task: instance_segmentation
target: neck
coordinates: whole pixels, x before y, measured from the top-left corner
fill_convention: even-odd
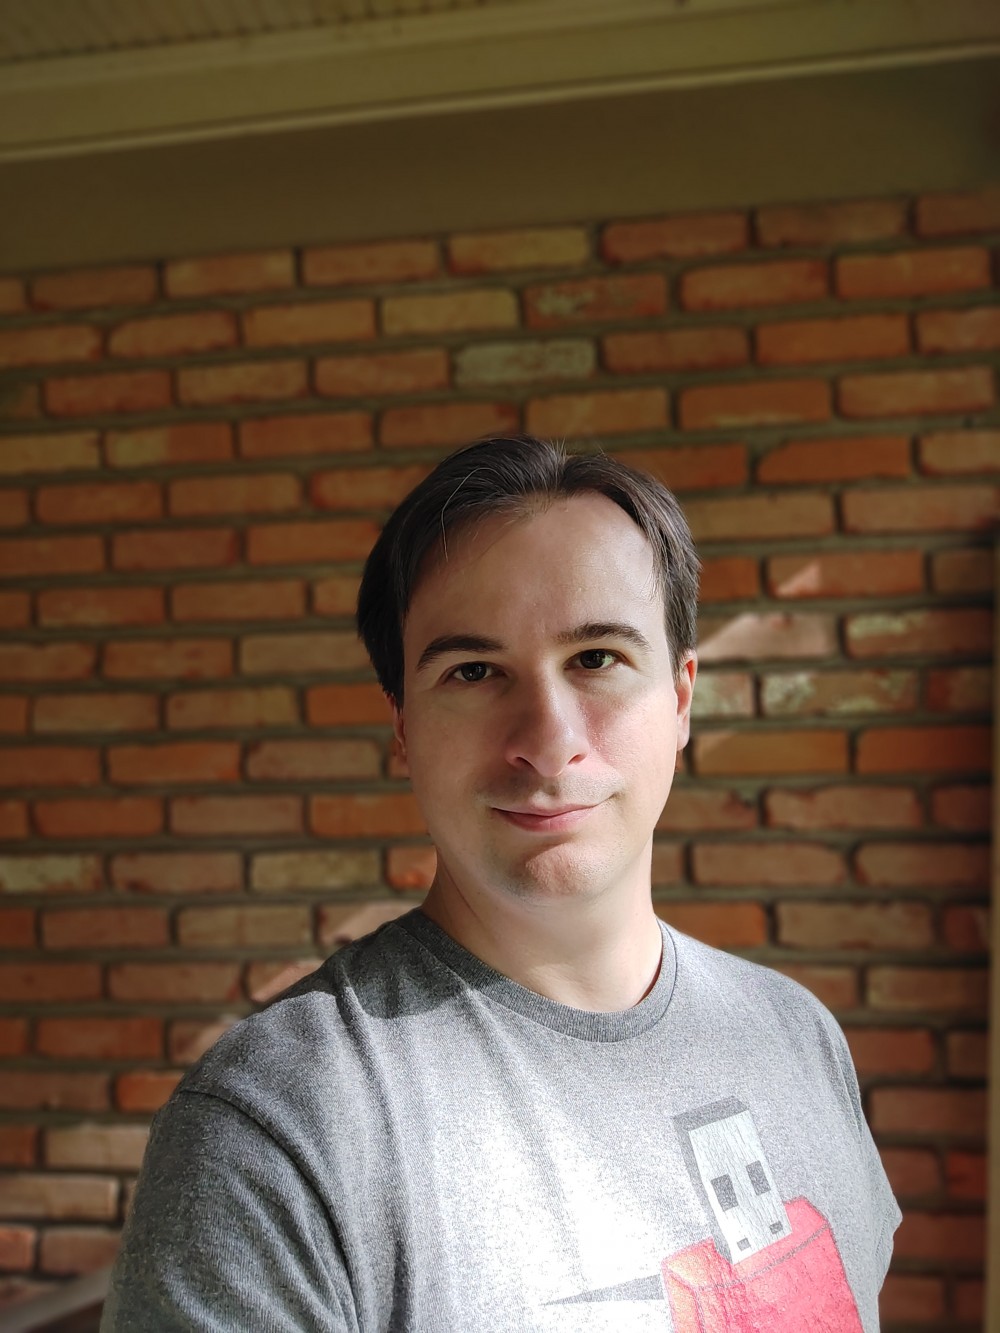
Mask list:
[[[462,886],[441,866],[421,910],[463,947],[498,972],[545,997],[575,1008],[596,1012],[620,1012],[638,1003],[651,989],[659,972],[663,942],[650,897],[648,857],[644,875],[639,867],[636,882],[586,901],[572,899],[524,900],[501,891],[485,891]]]

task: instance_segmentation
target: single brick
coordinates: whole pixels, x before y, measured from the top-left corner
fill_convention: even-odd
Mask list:
[[[0,368],[59,365],[64,363],[96,360],[101,356],[101,335],[98,329],[85,325],[42,325],[0,331]]]
[[[31,304],[38,309],[83,309],[146,304],[155,299],[158,293],[157,271],[151,265],[131,266],[71,270],[39,275],[30,282]]]
[[[611,333],[602,339],[603,362],[608,369],[616,373],[635,374],[669,371],[721,368],[746,364],[750,359],[749,341],[746,331],[737,327],[714,327],[678,328],[649,331]]]
[[[49,435],[3,436],[0,440],[0,475],[8,476],[81,470],[92,471],[101,466],[97,432],[86,431]]]
[[[449,384],[449,360],[447,351],[442,348],[416,348],[408,350],[351,356],[321,357],[315,364],[315,382],[317,393],[332,397],[364,398],[398,394],[409,394],[447,388]]]
[[[845,376],[839,383],[838,399],[841,412],[848,417],[880,417],[954,413],[991,407],[995,401],[994,373],[986,366],[935,371],[915,370],[872,375]]]
[[[907,228],[906,204],[902,200],[850,200],[841,202],[819,204],[765,207],[758,210],[756,216],[756,230],[760,242],[763,246],[816,248],[855,244],[904,236]]]
[[[202,638],[196,639],[177,638],[165,640],[146,639],[133,641],[123,640],[110,641],[104,645],[102,669],[105,676],[115,679],[198,679],[224,677],[232,674],[233,658],[232,645],[226,640]]]
[[[280,686],[217,690],[190,690],[169,696],[166,705],[166,722],[170,729],[205,729],[258,728],[271,726],[294,725],[299,719],[295,692],[291,688]],[[234,761],[232,777],[237,776]]]
[[[239,557],[240,539],[237,530],[223,528],[172,528],[155,531],[136,531],[112,535],[112,567],[117,570],[132,571],[220,567],[235,564]]]
[[[921,592],[924,586],[923,557],[921,551],[871,551],[865,550],[772,557],[767,563],[767,587],[772,596],[782,598],[892,596]]]
[[[967,770],[989,772],[991,764],[990,731],[986,726],[956,725],[940,726],[871,728],[857,739],[856,770],[860,773],[922,773],[951,772]]]
[[[666,283],[663,274],[643,274],[596,277],[535,285],[524,289],[523,298],[526,321],[529,328],[548,329],[584,323],[630,320],[662,314],[668,305]]]
[[[278,781],[338,781],[348,779],[376,779],[381,772],[381,748],[373,742],[364,740],[276,740],[257,742],[248,747],[247,774],[251,780]]]
[[[39,1054],[56,1058],[74,1060],[140,1060],[161,1058],[163,1050],[163,1025],[161,1019],[148,1017],[128,1018],[89,1017],[85,1018],[58,1018],[37,1020],[35,1045]]]
[[[700,584],[700,600],[704,603],[723,601],[756,599],[760,591],[760,574],[757,560],[751,557],[733,556],[703,559]]]
[[[922,810],[917,794],[909,787],[877,787],[852,784],[803,790],[771,789],[764,796],[765,822],[772,827],[793,829],[801,831],[854,829],[895,829],[919,826],[922,822]]]
[[[99,752],[95,747],[47,746],[16,747],[12,746],[0,748],[0,786],[31,787],[49,786],[62,787],[86,787],[96,785],[101,781],[99,758]]]
[[[985,845],[961,843],[891,842],[878,842],[862,846],[855,855],[855,874],[860,883],[880,888],[910,888],[942,889],[956,888],[974,890],[986,889],[989,882],[989,848]]]
[[[159,724],[159,710],[156,695],[137,693],[87,693],[43,695],[35,697],[32,710],[32,729],[38,733],[93,732],[121,732],[155,730]]]
[[[411,909],[410,903],[391,900],[321,906],[319,910],[317,936],[319,942],[325,949],[337,949],[366,935],[381,926],[396,919]]]
[[[72,1073],[44,1070],[8,1070],[0,1084],[0,1107],[12,1110],[44,1109],[93,1112],[106,1110],[109,1106],[109,1081],[106,1075],[93,1073]]]
[[[144,961],[140,963],[113,963],[108,969],[108,988],[112,999],[139,1003],[178,1004],[228,1002],[241,997],[239,965],[226,962],[184,962],[164,963]]]
[[[680,289],[680,302],[684,309],[699,311],[757,307],[819,301],[826,297],[829,289],[828,268],[824,260],[808,259],[759,262],[748,264],[732,264],[692,270],[682,275]]]
[[[289,250],[276,250],[169,261],[165,268],[165,288],[168,295],[174,297],[216,295],[278,289],[294,286],[295,281],[294,258]]]
[[[516,327],[519,321],[518,307],[514,293],[500,288],[488,288],[421,295],[393,296],[385,298],[382,304],[382,325],[386,336],[446,333]]]
[[[371,415],[363,411],[251,419],[242,422],[239,427],[240,455],[249,458],[260,458],[355,452],[369,449],[373,443]]]
[[[177,916],[178,943],[185,948],[282,948],[310,944],[312,937],[311,913],[309,907],[288,905],[272,906],[241,906],[198,907],[183,909]]]
[[[115,468],[151,467],[227,461],[233,457],[232,428],[228,422],[186,422],[168,426],[143,428],[129,431],[109,431],[105,437],[104,449],[108,465]]]
[[[28,592],[0,590],[0,629],[22,628],[30,623],[31,615],[31,598]]]
[[[49,379],[44,386],[45,403],[48,411],[55,416],[81,416],[150,411],[171,406],[171,386],[169,373],[163,370],[119,371],[118,372],[87,376],[74,376]]]
[[[192,796],[175,798],[171,802],[171,828],[174,833],[195,836],[237,835],[264,836],[276,834],[298,834],[303,832],[303,814],[301,797],[288,795],[235,795],[231,796]]]
[[[666,806],[657,823],[657,831],[683,833],[697,831],[747,830],[757,826],[757,812],[753,802],[736,792],[703,787],[686,787],[675,784]]]
[[[744,672],[703,671],[699,673],[692,709],[692,717],[701,718],[752,716],[755,712],[752,676]]]
[[[136,1124],[102,1124],[91,1121],[78,1124],[48,1128],[45,1133],[45,1163],[51,1168],[120,1171],[138,1171],[148,1138],[148,1126]]]
[[[314,613],[321,616],[350,616],[353,620],[360,580],[356,575],[337,573],[318,580],[312,586],[312,608]]]
[[[59,1220],[90,1219],[101,1220],[114,1218],[117,1210],[118,1181],[110,1178],[94,1175],[26,1173],[6,1173],[0,1180],[0,1218]]]
[[[994,578],[994,561],[992,552],[981,548],[948,550],[934,553],[931,563],[931,585],[936,592],[953,593],[966,593],[993,592]]]
[[[904,315],[865,315],[853,317],[796,321],[759,326],[755,335],[758,362],[763,365],[801,364],[863,360],[904,356],[909,352],[910,338],[907,320]]]
[[[761,684],[761,707],[766,716],[826,716],[913,711],[919,704],[918,676],[912,671],[868,670],[829,671],[800,671],[766,675]]]
[[[47,1275],[71,1276],[91,1273],[109,1267],[117,1256],[121,1242],[121,1231],[106,1228],[84,1227],[47,1228],[40,1236],[38,1266],[40,1271]]]
[[[848,949],[905,950],[930,948],[934,941],[933,923],[929,907],[912,903],[841,902],[837,903],[799,903],[785,902],[777,905],[777,937],[780,944],[795,948],[831,950],[840,948]]]
[[[39,831],[44,837],[86,839],[150,836],[161,832],[163,827],[162,803],[156,798],[124,796],[41,800],[35,803],[35,821]]]
[[[814,774],[846,772],[848,767],[848,747],[845,732],[830,730],[796,730],[788,731],[757,728],[752,731],[705,731],[695,738],[695,769],[701,776],[720,775],[733,776],[767,774]]]
[[[651,388],[554,395],[530,400],[527,407],[527,429],[535,435],[575,438],[597,435],[629,433],[660,429],[668,426],[668,394],[664,388]]]
[[[701,386],[685,389],[680,396],[680,421],[684,429],[725,429],[827,421],[831,415],[830,386],[823,380],[755,380],[721,385]]]
[[[949,949],[958,952],[985,954],[990,950],[990,919],[988,909],[984,906],[972,906],[962,905],[945,909],[942,918],[942,934]]]
[[[131,785],[190,783],[232,782],[240,780],[240,748],[237,742],[212,742],[211,741],[171,742],[150,745],[124,745],[111,747],[108,752],[109,777],[116,784]]]
[[[990,256],[986,248],[965,248],[916,250],[889,254],[846,256],[836,260],[836,284],[838,295],[848,299],[879,299],[926,296],[990,287]]]
[[[294,360],[262,360],[229,364],[183,367],[177,373],[178,397],[182,404],[204,405],[264,402],[297,398],[305,395],[308,388],[308,369],[305,362]]]
[[[170,944],[169,923],[166,911],[159,908],[135,907],[89,908],[85,909],[68,908],[52,909],[42,913],[42,937],[46,947],[55,949],[130,948],[164,948]],[[92,1020],[78,1020],[85,1024]],[[48,1054],[59,1053],[49,1050]]]
[[[834,617],[825,615],[764,612],[745,612],[734,618],[729,615],[702,616],[699,623],[699,658],[704,663],[739,660],[762,661],[786,658],[827,657],[836,651],[836,629]]]
[[[26,696],[0,696],[0,733],[13,734],[22,734],[28,731],[29,701]]]
[[[241,641],[240,669],[243,674],[274,674],[280,676],[308,674],[328,674],[332,671],[363,669],[368,663],[367,652],[353,631],[311,631],[300,633],[287,633],[272,635],[249,635]]]
[[[967,1011],[985,1014],[988,986],[987,970],[946,968],[942,967],[906,968],[886,966],[871,968],[868,983],[868,1002],[871,1008],[900,1011],[956,1012]]]
[[[108,347],[111,355],[126,358],[160,358],[202,353],[236,346],[239,340],[235,315],[226,311],[201,311],[196,313],[171,315],[125,321],[110,332]]]
[[[842,497],[844,531],[864,533],[895,532],[967,532],[974,529],[993,530],[1000,507],[1000,487],[983,485],[949,486],[905,486],[849,491]]]
[[[809,440],[795,440],[781,443],[764,454],[757,466],[757,481],[767,483],[788,483],[850,481],[871,478],[904,478],[910,475],[910,440],[906,435],[888,435]]]
[[[987,1158],[985,1153],[954,1151],[949,1151],[946,1160],[946,1178],[949,1195],[954,1198],[983,1201],[987,1198]],[[958,1133],[968,1133],[968,1127],[959,1127]],[[985,1123],[985,1112],[982,1117]]]
[[[110,864],[111,883],[116,890],[144,894],[167,894],[238,893],[243,887],[242,861],[239,852],[221,851],[217,852],[167,852],[125,853],[112,857]]]
[[[197,1020],[181,1020],[170,1023],[168,1039],[168,1057],[173,1063],[190,1064],[200,1059],[239,1019],[239,1015],[225,1015],[213,1021]]]
[[[261,852],[252,857],[251,887],[254,891],[279,893],[305,891],[325,892],[365,887],[375,884],[379,877],[379,855],[373,851],[323,849],[291,852]]]
[[[38,594],[37,611],[39,623],[45,626],[141,626],[161,623],[165,617],[164,591],[157,587],[104,587],[100,588],[71,588],[46,590]]]
[[[852,657],[943,654],[989,653],[993,642],[992,613],[986,609],[964,608],[936,608],[907,611],[883,612],[847,616],[845,621],[846,649]]]
[[[19,1004],[54,1003],[78,1000],[97,1000],[101,994],[100,966],[92,963],[75,963],[27,962],[0,964],[0,1000]]]
[[[243,336],[247,346],[292,346],[373,339],[376,335],[374,302],[369,300],[344,300],[262,306],[245,312],[242,317]]]
[[[278,565],[321,564],[346,560],[364,560],[379,534],[379,525],[368,519],[334,519],[298,523],[274,523],[248,528],[246,536],[246,560],[251,565]]]
[[[302,487],[300,479],[292,473],[254,473],[198,478],[185,478],[169,483],[168,492],[171,515],[185,517],[211,515],[219,513],[280,513],[298,508],[302,499]]]
[[[953,1031],[946,1035],[947,1068],[950,1074],[960,1078],[970,1078],[985,1080],[987,1076],[988,1051],[987,1046],[988,1036],[987,1032],[969,1031]]]
[[[279,620],[299,618],[305,614],[305,587],[299,579],[188,584],[174,587],[172,599],[172,613],[176,620],[197,622]]]
[[[96,658],[96,648],[91,644],[65,643],[35,644],[0,643],[0,680],[7,681],[35,680],[44,681],[60,681],[84,679],[92,674]]]
[[[16,381],[0,385],[0,421],[30,421],[39,418],[43,415],[41,384],[35,381]]]
[[[182,1077],[182,1071],[145,1070],[118,1076],[115,1081],[115,1101],[117,1109],[127,1113],[156,1112],[169,1097]]]
[[[5,314],[12,313],[20,313],[27,309],[27,296],[25,284],[22,279],[11,276],[2,276],[0,280],[0,312]]]
[[[382,414],[379,431],[381,444],[387,448],[412,446],[441,448],[462,443],[489,434],[506,435],[517,431],[520,421],[519,409],[513,403],[453,402],[420,407],[392,408]]]
[[[0,490],[0,527],[7,528],[20,527],[26,525],[29,520],[28,493],[25,489]]]
[[[940,669],[928,671],[926,680],[925,701],[928,708],[934,711],[990,713],[992,706],[993,693],[991,668],[987,667],[961,667],[950,669]]]
[[[384,467],[341,469],[334,471],[314,474],[310,483],[310,498],[315,506],[322,509],[346,511],[394,508],[431,471],[427,465],[413,465],[396,468]]]
[[[97,856],[70,854],[44,854],[19,856],[0,856],[0,892],[10,893],[43,894],[49,893],[58,895],[95,892],[103,886],[103,879],[100,860]]]
[[[685,506],[686,516],[696,541],[703,543],[722,541],[793,538],[828,535],[836,529],[832,497],[819,491],[753,494],[688,501]]]
[[[10,950],[20,950],[25,949],[33,951],[37,949],[37,943],[35,923],[36,913],[29,907],[0,907],[0,937],[3,941],[4,948]]]
[[[885,1074],[919,1074],[932,1072],[936,1061],[934,1034],[925,1028],[881,1027],[852,1027],[844,1031],[858,1073]],[[936,1180],[936,1174],[931,1172],[931,1178]],[[907,906],[905,903],[891,906]],[[921,1166],[926,1169],[926,1161]]]
[[[797,841],[793,842],[713,842],[696,844],[692,853],[692,874],[696,884],[720,887],[743,887],[750,885],[773,887],[804,886],[830,887],[843,883],[847,874],[843,857],[840,852],[820,844]]]
[[[799,983],[814,994],[821,1002],[836,1013],[856,1007],[858,1000],[858,980],[856,970],[846,966],[783,963],[775,965],[775,970]]]
[[[592,342],[581,339],[553,339],[544,341],[530,341],[474,344],[455,353],[455,381],[458,386],[472,388],[497,385],[543,383],[548,381],[586,379],[593,376],[596,366],[596,351]]]
[[[0,1164],[7,1167],[30,1167],[36,1165],[39,1134],[38,1127],[34,1125],[6,1124],[0,1129]],[[22,1054],[27,1048],[26,1041],[23,1047],[17,1042],[16,1050],[11,1042],[5,1041],[4,1054]],[[26,1019],[10,1019],[4,1023],[16,1024],[27,1034],[28,1023]]]
[[[632,263],[655,258],[689,258],[739,251],[746,248],[749,237],[748,220],[745,214],[734,212],[721,212],[682,215],[637,221],[615,222],[605,227],[601,237],[601,255],[608,263]]]
[[[977,191],[924,195],[918,199],[916,223],[918,234],[932,237],[1000,230],[1000,189],[994,186]]]
[[[917,338],[919,350],[925,354],[942,353],[958,353],[983,350],[988,351],[1000,349],[1000,307],[982,307],[961,311],[927,311],[917,315]]]
[[[359,684],[340,684],[315,686],[307,691],[307,718],[311,726],[388,724],[391,720],[389,705],[379,686],[367,683]]]
[[[923,436],[918,443],[920,470],[929,475],[992,473],[1000,471],[1000,430],[977,430],[938,432]]]
[[[350,794],[313,796],[310,801],[310,828],[321,837],[378,837],[423,834],[425,830],[423,818],[411,793]]]
[[[436,873],[437,863],[436,851],[433,847],[420,845],[404,846],[389,847],[386,857],[385,882],[394,889],[403,892],[425,892],[430,886]]]
[[[705,444],[689,446],[672,445],[648,450],[628,450],[616,452],[615,457],[626,464],[656,477],[672,490],[679,491],[744,485],[748,479],[749,472],[746,447],[741,444]]]
[[[34,578],[54,574],[72,574],[101,571],[104,567],[103,541],[97,536],[69,536],[65,537],[13,538],[0,540],[0,578]]]
[[[29,829],[27,809],[26,803],[20,800],[0,800],[0,843],[29,837]]]
[[[161,517],[163,509],[160,485],[153,482],[118,482],[67,484],[42,486],[36,491],[36,514],[39,521],[63,525],[91,525],[149,520]]]
[[[759,904],[739,902],[717,903],[653,901],[656,914],[674,928],[694,937],[715,948],[736,950],[758,947],[767,943],[768,922],[763,909]]]
[[[394,283],[436,277],[442,269],[437,243],[430,240],[408,241],[391,241],[341,245],[306,249],[303,258],[304,279],[307,284],[330,286],[360,284]]]
[[[447,242],[448,266],[452,272],[464,275],[537,268],[579,267],[590,258],[590,243],[584,228],[552,227],[453,235]]]
[[[983,1136],[986,1128],[986,1094],[977,1089],[935,1088],[885,1088],[873,1089],[870,1100],[872,1128],[874,1132],[935,1134],[966,1136],[972,1135]]]
[[[931,793],[931,821],[937,825],[963,832],[987,832],[991,826],[992,811],[990,788],[983,786],[961,785],[939,788]]]

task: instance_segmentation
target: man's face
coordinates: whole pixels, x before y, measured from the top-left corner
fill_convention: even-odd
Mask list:
[[[447,559],[439,559],[420,577],[404,627],[404,706],[396,715],[396,731],[429,832],[438,851],[438,888],[463,894],[506,894],[533,901],[596,896],[623,886],[648,889],[652,832],[671,787],[677,752],[686,744],[695,666],[692,655],[676,673],[665,634],[663,601],[655,583],[653,550],[631,519],[607,497],[588,494],[562,500],[526,518],[492,517],[449,538]]]

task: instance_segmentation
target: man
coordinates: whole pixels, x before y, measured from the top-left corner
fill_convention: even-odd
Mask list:
[[[854,1072],[841,1031],[820,1004],[789,979],[706,947],[660,924],[650,903],[652,836],[688,733],[695,674],[696,558],[680,508],[665,487],[603,455],[575,456],[529,437],[483,441],[447,458],[395,511],[368,560],[359,598],[359,627],[393,711],[395,733],[439,859],[424,907],[347,947],[266,1010],[240,1023],[193,1069],[155,1122],[102,1329],[462,1333],[615,1330],[872,1333],[898,1213],[862,1114]]]

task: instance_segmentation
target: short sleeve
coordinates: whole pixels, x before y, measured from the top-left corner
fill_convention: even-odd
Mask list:
[[[271,1333],[358,1333],[348,1277],[332,1220],[294,1161],[252,1118],[222,1098],[190,1091],[178,1093],[160,1112],[154,1124],[104,1310],[100,1333],[233,1333],[237,1330]]]

